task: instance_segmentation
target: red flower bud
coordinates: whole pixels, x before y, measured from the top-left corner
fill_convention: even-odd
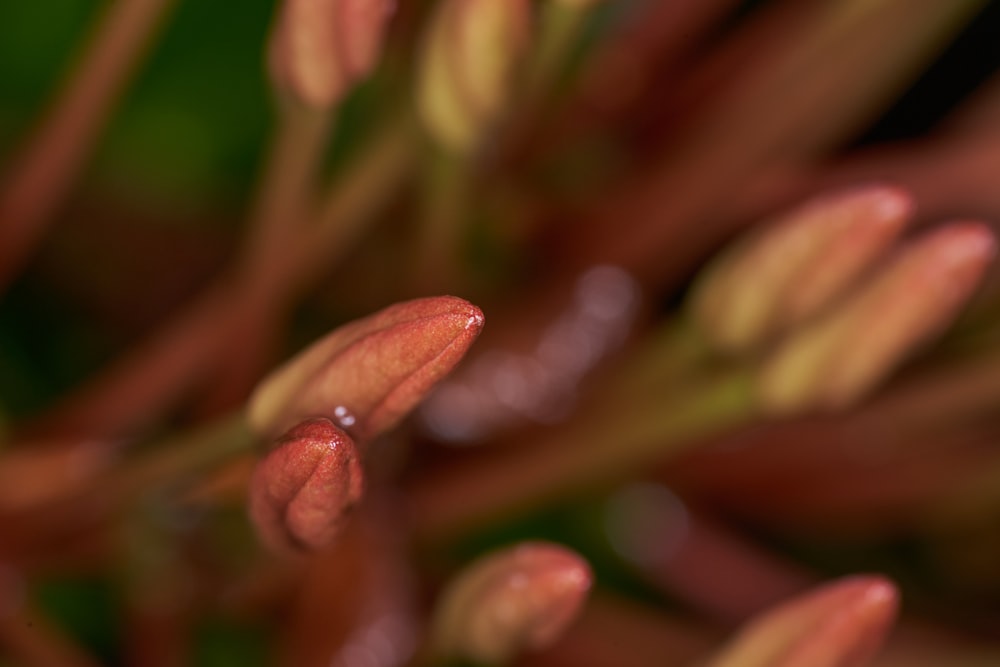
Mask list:
[[[432,297],[397,304],[371,316],[339,328],[288,362],[261,383],[249,402],[248,419],[254,431],[269,437],[308,417],[325,416],[337,420],[360,440],[367,441],[392,427],[408,412],[458,363],[480,332],[484,319],[480,310],[462,299],[451,297]]]
[[[301,423],[280,439],[275,448],[257,464],[250,483],[249,512],[263,542],[272,548],[281,551],[321,548],[333,542],[340,530],[346,515],[360,499],[363,491],[363,473],[355,445],[349,436],[327,419],[318,418]]]

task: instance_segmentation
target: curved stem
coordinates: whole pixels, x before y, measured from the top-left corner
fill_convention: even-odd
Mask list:
[[[40,239],[49,220],[64,198],[122,91],[137,68],[174,0],[114,0],[104,15],[83,54],[79,65],[53,100],[45,117],[33,136],[11,163],[0,191],[0,288],[9,282],[25,262],[32,248]]]
[[[545,432],[533,441],[522,443],[415,480],[407,490],[416,534],[426,538],[440,538],[489,521],[505,519],[566,498],[611,484],[644,467],[659,462],[706,436],[726,430],[751,419],[756,411],[749,377],[736,372],[702,382],[676,397],[672,406],[660,395],[637,401],[590,406],[583,415],[564,428]]]

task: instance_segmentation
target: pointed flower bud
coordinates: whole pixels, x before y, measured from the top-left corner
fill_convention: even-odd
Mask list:
[[[364,319],[342,326],[285,364],[260,384],[249,401],[248,420],[252,429],[262,436],[271,437],[306,418],[324,416],[336,420],[359,440],[367,441],[392,427],[408,412],[459,362],[480,332],[484,322],[482,312],[470,303],[455,297],[432,297],[396,304]]]
[[[555,642],[576,617],[591,586],[592,576],[589,567],[581,557],[558,545],[540,542],[528,542],[480,558],[456,577],[444,592],[437,609],[433,629],[435,648],[441,657],[462,657],[489,664],[504,663],[524,650],[540,649]]]
[[[528,0],[442,0],[427,30],[422,47],[417,94],[418,111],[429,132],[450,151],[464,153],[474,149],[485,131],[496,119],[506,105],[510,93],[515,66],[527,49],[530,18]]]
[[[898,594],[892,582],[877,576],[857,576],[839,580],[794,599],[752,620],[722,654],[709,663],[710,667],[863,667],[878,650],[895,617],[898,606]]]
[[[363,491],[363,473],[354,443],[349,436],[327,419],[317,418],[302,423],[292,429],[277,442],[275,448],[258,463],[251,478],[249,494],[249,510],[252,521],[262,541],[268,546],[280,552],[322,548],[332,543],[338,535],[347,514],[360,499]]]
[[[708,338],[717,346],[730,352],[743,352],[762,343],[775,333],[799,323],[821,311],[833,301],[890,246],[911,217],[913,205],[910,196],[898,189],[884,186],[871,186],[813,200],[726,252],[705,271],[693,294],[692,314]]]
[[[955,223],[928,234],[900,251],[892,262],[837,309],[793,334],[765,362],[757,378],[758,396],[764,410],[773,413],[788,413],[811,408],[836,409],[855,402],[878,383],[912,350],[948,325],[979,283],[996,250],[996,240],[988,227],[975,223]]]
[[[284,0],[273,29],[269,53],[269,69],[276,86],[308,106],[324,109],[334,106],[355,83],[369,75],[376,63],[380,52],[385,25],[395,6],[393,0]]]

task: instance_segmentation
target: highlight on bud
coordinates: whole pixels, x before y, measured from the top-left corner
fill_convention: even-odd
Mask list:
[[[517,64],[527,50],[530,19],[530,8],[527,0],[442,0],[437,8],[424,37],[418,73],[417,104],[419,114],[430,134],[448,150],[463,154],[475,148],[486,129],[495,121],[506,105],[510,94]]]
[[[837,409],[857,401],[887,375],[904,358],[918,346],[946,327],[974,292],[996,252],[996,239],[985,225],[975,223],[954,223],[925,235],[899,251],[895,259],[835,310],[797,331],[766,360],[757,377],[758,398],[766,412],[788,413],[810,408]]]
[[[877,653],[896,616],[898,609],[898,593],[893,583],[879,576],[870,575],[844,578],[805,594],[764,613],[751,621],[718,657],[708,663],[709,667],[862,667]]]
[[[369,75],[375,66],[380,52],[385,26],[395,7],[394,0],[283,0],[272,31],[269,53],[270,74],[277,88],[291,95],[308,106],[326,109],[336,104],[356,83]]]
[[[874,185],[812,200],[725,253],[704,272],[695,289],[691,304],[692,317],[714,345],[731,352],[742,352],[759,345],[778,332],[800,323],[827,307],[887,250],[911,218],[913,207],[911,196],[898,188]]]
[[[252,430],[265,437],[272,437],[308,417],[327,417],[336,421],[358,439],[366,442],[391,428],[419,403],[435,384],[445,377],[463,357],[482,329],[485,317],[477,307],[457,297],[442,296],[414,300],[393,305],[373,315],[341,327],[306,349],[262,381],[249,401],[247,418]]]
[[[258,462],[251,479],[249,490],[249,514],[260,538],[268,547],[280,552],[298,551],[325,547],[335,540],[349,512],[362,496],[364,479],[358,453],[351,437],[327,419],[317,418],[299,424],[278,440],[274,449]]]
[[[434,652],[440,658],[463,658],[490,664],[498,664],[508,661],[523,651],[541,649],[554,643],[575,619],[591,586],[592,576],[589,566],[580,556],[558,545],[542,542],[526,542],[480,558],[457,576],[443,593],[437,606],[431,631]]]

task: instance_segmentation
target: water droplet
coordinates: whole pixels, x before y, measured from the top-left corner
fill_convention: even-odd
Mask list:
[[[355,416],[344,406],[338,406],[333,410],[334,417],[339,426],[346,429],[354,425],[357,421]]]

